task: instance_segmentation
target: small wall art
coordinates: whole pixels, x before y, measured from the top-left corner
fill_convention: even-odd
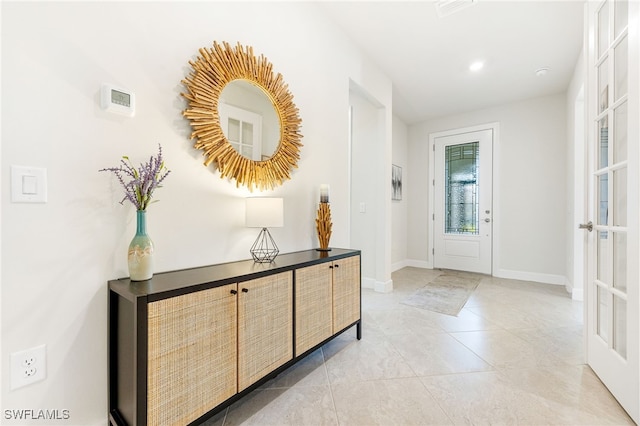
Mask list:
[[[402,200],[402,168],[396,165],[392,165],[392,200]]]

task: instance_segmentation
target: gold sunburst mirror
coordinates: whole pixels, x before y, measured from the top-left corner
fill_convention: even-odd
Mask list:
[[[237,186],[244,185],[251,189],[272,189],[290,178],[292,169],[297,168],[302,136],[299,132],[301,120],[288,87],[280,73],[274,73],[272,64],[262,55],[255,57],[251,46],[244,47],[239,43],[234,47],[225,41],[221,44],[214,42],[212,47],[199,49],[200,56],[189,62],[193,70],[182,82],[187,88],[187,93],[180,94],[188,100],[188,107],[182,114],[190,121],[195,148],[203,151],[205,167],[214,164],[223,178],[235,179]],[[228,110],[253,113],[257,124],[250,118],[239,118]],[[245,93],[239,100],[229,99],[233,93]],[[269,108],[259,107],[261,103],[269,103],[274,111],[268,112]],[[262,139],[264,133],[265,143],[253,142]],[[260,100],[261,95],[266,102]]]

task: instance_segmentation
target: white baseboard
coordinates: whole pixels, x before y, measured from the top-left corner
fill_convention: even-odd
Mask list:
[[[408,260],[404,260],[402,261],[391,264],[391,272],[394,272],[408,266]]]
[[[571,292],[571,296],[573,300],[580,301],[584,301],[584,290],[581,288],[573,288]]]
[[[426,269],[433,269],[433,266],[432,261],[424,261],[418,260],[408,259],[402,262],[404,268],[405,267],[414,267]]]
[[[367,288],[374,289],[375,287],[375,283],[376,283],[375,279],[363,277],[362,276],[361,283],[362,288]]]
[[[376,281],[374,289],[376,292],[385,293],[389,293],[393,291],[393,281],[391,280],[385,281],[387,282]]]
[[[362,277],[361,284],[362,288],[367,288],[372,289],[377,292],[384,293],[389,293],[393,291],[393,281],[389,280],[385,282],[378,281],[372,278]]]
[[[407,259],[391,264],[391,271],[394,272],[401,269],[405,267],[414,267],[428,269],[433,269],[432,262],[426,261]]]
[[[572,300],[580,301],[584,301],[584,289],[581,287],[574,287],[574,284],[567,279],[565,285],[566,289],[569,294],[571,294]]]
[[[561,275],[548,274],[531,272],[500,269],[493,275],[496,277],[503,278],[537,282],[541,283],[559,285],[566,285],[566,278]]]

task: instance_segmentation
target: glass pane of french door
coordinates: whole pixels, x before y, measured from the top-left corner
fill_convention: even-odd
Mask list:
[[[627,331],[626,310],[627,300],[620,297],[614,296],[613,312],[614,316],[614,324],[613,349],[625,360],[627,356]]]
[[[614,125],[615,123],[614,132],[615,138],[613,141],[614,145],[613,149],[614,161],[619,163],[627,160],[627,129],[628,125],[627,106],[627,101],[615,108],[614,115]]]

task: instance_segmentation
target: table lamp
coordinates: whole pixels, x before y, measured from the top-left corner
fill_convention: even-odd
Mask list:
[[[246,227],[253,227],[262,228],[250,251],[255,262],[264,263],[271,263],[280,252],[268,229],[268,228],[279,227],[283,226],[283,198],[261,197],[252,197],[246,199]]]

